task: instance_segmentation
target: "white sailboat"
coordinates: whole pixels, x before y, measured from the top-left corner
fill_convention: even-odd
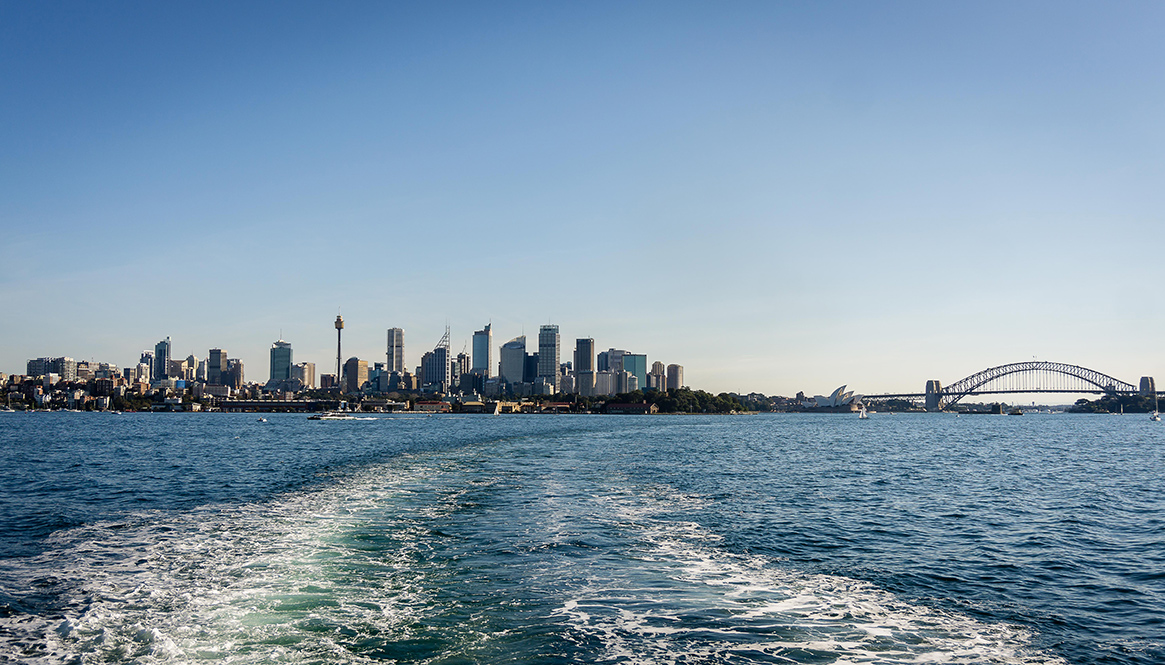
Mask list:
[[[859,419],[868,419],[869,417],[866,407],[863,404],[858,415]]]
[[[1158,400],[1156,392],[1154,392],[1154,411],[1150,415],[1150,420],[1153,421],[1160,422],[1161,420],[1159,411]]]

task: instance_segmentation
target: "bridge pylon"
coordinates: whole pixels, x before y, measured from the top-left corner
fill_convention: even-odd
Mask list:
[[[925,409],[929,412],[941,411],[942,387],[940,380],[928,380],[926,384],[925,397]]]

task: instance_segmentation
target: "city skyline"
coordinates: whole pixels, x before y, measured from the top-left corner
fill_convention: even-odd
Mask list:
[[[916,392],[930,379],[949,383],[990,366],[1039,358],[1081,364],[1128,380],[1165,373],[1156,345],[1165,316],[1146,289],[1164,279],[1165,195],[1165,84],[1158,35],[1165,7],[1155,3],[743,3],[727,7],[691,3],[418,7],[365,3],[343,5],[206,3],[199,8],[115,3],[0,6],[0,235],[0,372],[21,373],[28,359],[61,355],[125,366],[170,335],[174,360],[226,348],[254,380],[268,375],[270,344],[282,337],[321,373],[332,372],[337,309],[345,316],[344,358],[385,359],[385,330],[406,330],[409,371],[451,325],[453,356],[488,322],[494,334],[490,353],[520,334],[534,344],[542,324],[558,325],[566,360],[576,337],[683,365],[688,383],[711,392],[828,393],[843,383],[860,392]]]

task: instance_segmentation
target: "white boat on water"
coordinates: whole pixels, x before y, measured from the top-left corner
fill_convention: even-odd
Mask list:
[[[1161,420],[1159,410],[1158,399],[1156,394],[1154,391],[1154,411],[1150,415],[1150,420],[1153,421],[1160,422]]]
[[[346,412],[326,412],[322,414],[314,414],[308,417],[309,420],[354,420],[356,417],[351,414]]]
[[[868,419],[869,415],[867,409],[863,404],[859,412],[858,419]]]

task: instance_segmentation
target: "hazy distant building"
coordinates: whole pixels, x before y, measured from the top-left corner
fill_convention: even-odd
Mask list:
[[[283,381],[291,378],[291,369],[293,364],[293,353],[291,344],[281,339],[272,344],[270,351],[270,381]]]
[[[27,360],[26,368],[28,376],[45,376],[51,374],[59,375],[59,380],[72,382],[78,380],[78,362],[69,357],[46,358]]]
[[[316,368],[314,363],[308,362],[303,362],[295,364],[291,367],[290,372],[291,378],[299,380],[306,389],[311,389],[315,387],[316,373]]]
[[[139,363],[147,365],[148,369],[146,373],[139,375],[138,380],[148,383],[152,381],[154,365],[154,354],[150,351],[143,351],[140,358]]]
[[[391,328],[387,330],[387,368],[388,372],[404,372],[403,339],[403,330],[399,328]]]
[[[235,390],[241,389],[245,383],[244,368],[242,361],[238,359],[228,359],[227,364],[228,364],[226,376],[223,383]]]
[[[453,367],[450,351],[450,328],[446,326],[444,335],[432,351],[426,353],[422,356],[420,370],[422,389],[440,392],[446,392],[451,388],[452,371]]]
[[[648,370],[646,354],[639,354],[625,353],[622,357],[622,370],[632,375],[636,379],[634,388],[629,388],[628,393],[642,388],[646,388],[648,384],[647,377]]]
[[[486,377],[491,376],[492,358],[492,324],[487,324],[482,330],[474,332],[472,343],[472,362],[471,371]]]
[[[157,343],[154,350],[153,380],[159,380],[169,378],[169,366],[171,359],[171,343],[170,338],[168,335],[165,339]]]
[[[451,365],[448,348],[439,346],[433,350],[425,353],[422,357],[420,371],[422,387],[427,390],[442,392],[448,389],[451,381]]]
[[[539,336],[539,355],[537,377],[546,379],[548,384],[553,384],[553,392],[557,393],[559,389],[558,375],[560,360],[560,337],[558,325],[547,324],[540,327]]]
[[[599,396],[606,396],[615,394],[615,389],[613,373],[607,370],[600,370],[595,373],[595,382],[594,395]]]
[[[575,341],[574,361],[575,391],[582,396],[595,396],[595,361],[594,342],[593,338],[580,338]]]
[[[658,390],[662,391],[666,389],[666,370],[664,365],[661,361],[657,361],[652,364],[651,370],[648,374],[646,388]]]
[[[536,379],[538,375],[539,359],[539,353],[527,354],[525,358],[523,377],[523,383],[533,383]]]
[[[357,393],[368,380],[369,371],[367,361],[352,357],[347,360],[343,367],[343,390],[347,393]]]
[[[612,348],[598,354],[597,365],[597,370],[602,371],[609,371],[616,372],[623,371],[622,357],[628,351]]]
[[[227,370],[227,354],[223,349],[209,349],[209,358],[207,364],[207,383],[210,385],[224,385],[224,376]]]
[[[516,384],[524,381],[526,356],[526,339],[524,335],[515,338],[502,345],[500,349],[499,376],[507,383]]]
[[[461,376],[470,374],[472,370],[472,365],[470,355],[463,353],[459,353],[453,361],[451,368],[451,380],[457,383],[460,388]]]
[[[672,390],[677,390],[683,387],[684,383],[683,372],[683,367],[677,364],[671,364],[667,366],[667,389]]]
[[[320,376],[320,387],[323,389],[332,389],[338,387],[338,382],[336,376],[330,373],[325,373]]]

